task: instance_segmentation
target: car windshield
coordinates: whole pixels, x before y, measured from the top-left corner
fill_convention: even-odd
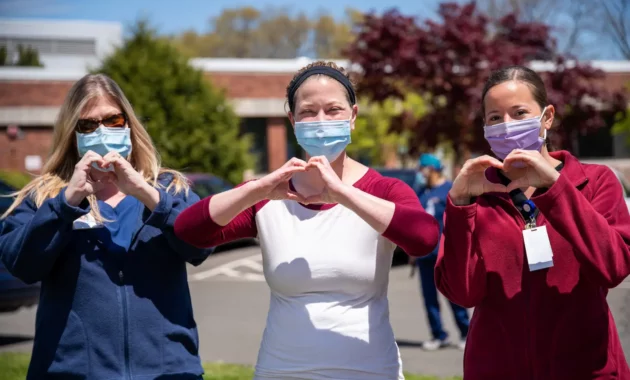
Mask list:
[[[217,194],[232,188],[230,184],[216,177],[205,177],[194,181],[191,189],[202,199],[211,195]]]
[[[384,176],[396,178],[401,180],[411,187],[413,188],[416,180],[416,174],[415,170],[409,169],[376,169],[380,174]]]

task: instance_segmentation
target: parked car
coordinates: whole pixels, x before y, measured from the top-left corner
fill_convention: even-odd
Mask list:
[[[403,169],[381,168],[376,168],[374,169],[384,176],[396,178],[401,180],[411,187],[412,189],[416,190],[416,179],[417,169]]]
[[[184,173],[189,181],[192,190],[202,199],[215,194],[232,189],[234,186],[227,181],[214,175],[205,173]],[[215,253],[222,252],[237,248],[255,245],[258,245],[258,240],[251,238],[245,238],[216,247]]]
[[[202,199],[211,195],[232,189],[233,185],[227,181],[211,174],[201,173],[185,173],[186,176],[190,183],[191,189]]]
[[[22,307],[29,307],[37,304],[39,300],[40,288],[40,283],[30,284],[26,284],[9,273],[0,260],[0,312],[7,312],[14,311]],[[13,198],[5,196],[12,193],[17,189],[0,180],[0,195],[0,215],[4,213],[12,204]],[[4,221],[0,220],[0,229]]]

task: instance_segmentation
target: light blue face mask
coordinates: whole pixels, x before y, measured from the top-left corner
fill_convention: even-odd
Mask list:
[[[414,185],[414,188],[418,191],[426,187],[427,183],[426,177],[419,171],[417,171]]]
[[[123,157],[127,159],[131,152],[130,128],[109,128],[101,126],[91,133],[82,134],[75,131],[79,156],[82,157],[90,150],[104,157],[108,153],[114,151],[118,152]],[[112,166],[104,169],[99,167],[95,162],[92,166],[98,170],[107,172],[114,170]]]
[[[306,152],[310,157],[319,156],[325,156],[330,163],[337,159],[351,141],[351,134],[350,120],[325,120],[321,121],[295,122],[295,135],[298,143]]]

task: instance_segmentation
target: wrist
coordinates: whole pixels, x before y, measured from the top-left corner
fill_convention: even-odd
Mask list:
[[[142,185],[130,195],[137,199],[152,211],[159,202],[160,195],[157,189],[152,186],[147,182],[143,182],[145,183]]]
[[[336,202],[343,205],[347,207],[348,204],[353,197],[354,191],[358,189],[354,187],[346,184],[342,184],[339,188],[332,192],[333,197]]]
[[[64,192],[64,196],[66,201],[69,205],[74,207],[78,207],[81,203],[87,196],[87,194],[83,194],[77,191],[70,187],[67,187]]]
[[[459,206],[463,206],[470,205],[471,201],[471,199],[470,195],[466,195],[455,193],[451,191],[448,195],[451,199],[451,201],[454,205]]]
[[[545,187],[548,188],[552,187],[557,181],[559,179],[560,175],[560,173],[559,172],[554,170],[554,172],[550,179],[549,183],[547,183]]]
[[[247,182],[240,187],[244,192],[244,198],[246,202],[253,205],[266,199],[268,195],[261,185],[260,180],[254,180]]]

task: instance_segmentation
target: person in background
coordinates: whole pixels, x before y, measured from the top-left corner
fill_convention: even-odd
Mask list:
[[[429,255],[418,258],[411,258],[411,264],[418,266],[419,278],[428,321],[432,336],[431,340],[423,342],[422,348],[428,351],[433,351],[451,345],[448,334],[443,328],[437,289],[435,283],[434,270],[437,259],[439,245]],[[431,154],[422,154],[419,160],[419,173],[424,179],[424,185],[418,194],[420,202],[427,212],[437,219],[441,235],[443,226],[443,217],[447,196],[452,184],[443,174],[443,167],[439,158]],[[467,309],[450,302],[453,315],[460,334],[456,346],[463,350],[465,347],[466,337],[468,333],[469,319]]]
[[[536,72],[524,66],[511,66],[492,72],[482,91],[481,110],[485,124],[484,135],[496,157],[483,156],[467,161],[453,183],[447,201],[444,233],[435,271],[437,287],[450,300],[464,306],[475,308],[464,356],[464,378],[468,380],[520,379],[587,380],[630,379],[630,373],[612,314],[606,300],[608,290],[617,286],[630,274],[630,216],[619,181],[611,169],[603,165],[583,164],[567,151],[549,152],[545,143],[555,118],[555,109],[548,101],[544,82]]]
[[[0,237],[0,253],[2,261],[10,273],[27,283],[41,282],[41,293],[36,318],[35,335],[27,379],[201,379],[203,371],[198,353],[199,345],[187,280],[186,261],[198,266],[213,250],[196,248],[177,238],[173,230],[175,219],[183,209],[200,199],[189,190],[187,181],[181,173],[161,167],[156,149],[119,86],[106,75],[90,74],[77,81],[70,90],[62,106],[54,128],[52,150],[41,174],[16,194],[17,198],[4,215]]]
[[[401,180],[385,177],[345,155],[358,110],[354,88],[347,73],[332,62],[318,61],[297,72],[287,89],[288,116],[293,126],[297,141],[306,152],[308,162],[295,158],[265,177],[245,183],[233,189],[204,199],[183,212],[175,222],[175,233],[182,239],[199,247],[214,246],[244,237],[258,237],[263,255],[264,274],[271,291],[269,311],[256,366],[255,379],[308,379],[381,380],[404,379],[399,351],[390,322],[387,291],[393,254],[396,244],[411,256],[422,256],[432,251],[438,242],[438,225],[434,218],[424,211],[414,191]]]

